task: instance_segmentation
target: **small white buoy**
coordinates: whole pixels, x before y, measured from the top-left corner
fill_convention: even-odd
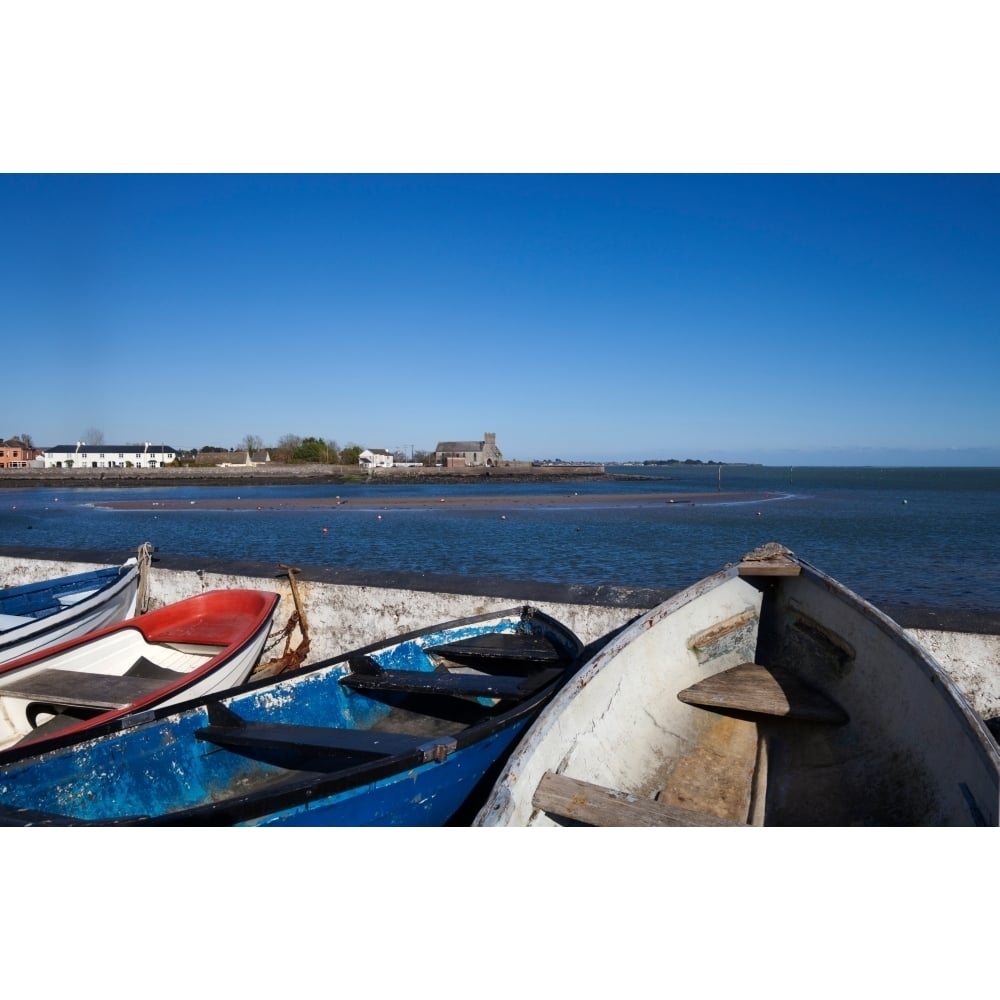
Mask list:
[[[501,515],[501,520],[506,520],[506,515]]]
[[[901,502],[905,505],[908,504],[908,500],[905,499]]]

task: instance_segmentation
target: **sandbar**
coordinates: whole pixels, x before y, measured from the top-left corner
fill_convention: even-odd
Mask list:
[[[406,497],[354,497],[338,494],[325,497],[274,499],[247,498],[173,499],[142,498],[101,501],[96,505],[104,508],[126,510],[309,510],[351,509],[368,510],[416,510],[437,509],[460,510],[491,509],[531,509],[575,506],[585,507],[626,508],[673,505],[685,505],[765,501],[783,495],[776,493],[755,492],[667,493],[653,493],[514,495],[510,494]]]

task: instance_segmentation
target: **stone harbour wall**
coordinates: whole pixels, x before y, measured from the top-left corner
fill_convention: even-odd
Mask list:
[[[563,621],[587,644],[620,627],[669,596],[669,592],[635,588],[568,586],[533,582],[477,580],[466,578],[305,568],[294,575],[294,585],[308,629],[310,650],[307,662],[314,662],[433,623],[529,604]],[[242,588],[272,590],[281,597],[265,659],[280,655],[284,644],[282,631],[297,609],[289,573],[256,563],[216,563],[155,556],[147,572],[148,610],[212,589]],[[978,714],[988,720],[1000,719],[1000,635],[926,628],[906,628],[941,663]],[[47,551],[44,559],[34,553],[9,549],[0,553],[0,588],[86,571],[126,559],[131,553],[106,554]],[[297,629],[290,635],[293,649],[302,637]]]

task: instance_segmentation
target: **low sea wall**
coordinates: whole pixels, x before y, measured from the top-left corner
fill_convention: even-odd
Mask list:
[[[530,603],[566,623],[586,644],[606,635],[670,596],[671,591],[611,586],[581,586],[407,573],[366,572],[316,567],[291,568],[261,563],[195,560],[155,554],[146,574],[147,611],[208,590],[238,588],[273,590],[281,597],[265,659],[280,655],[285,643],[284,628],[296,612],[296,598],[306,623],[310,642],[309,663],[430,624]],[[955,631],[907,624],[903,618],[887,609],[908,631],[936,657],[981,716],[989,720],[1000,719],[1000,635],[990,632]],[[31,550],[0,546],[0,587],[34,582],[122,562],[135,552],[102,553],[76,550]],[[289,637],[293,649],[302,636],[296,628]]]
[[[97,487],[106,488],[238,485],[247,486],[372,484],[377,485],[430,483],[434,485],[507,482],[536,482],[606,478],[605,466],[597,464],[535,465],[529,462],[506,462],[498,466],[430,467],[399,467],[367,470],[355,465],[331,465],[314,463],[213,466],[206,465],[172,466],[155,469],[127,468],[53,468],[5,469],[0,472],[0,488],[39,488]]]

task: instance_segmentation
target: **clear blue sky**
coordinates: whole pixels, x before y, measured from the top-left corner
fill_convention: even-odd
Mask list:
[[[249,433],[273,445],[284,435],[315,436],[370,447],[432,449],[440,439],[476,439],[491,430],[507,458],[617,459],[680,458],[808,464],[998,464],[1000,458],[1000,182],[996,175],[485,175],[145,175],[0,175],[0,321],[8,364],[0,406],[0,437],[28,432],[40,446],[71,443],[95,427],[108,443],[164,442],[178,448],[237,445]]]

